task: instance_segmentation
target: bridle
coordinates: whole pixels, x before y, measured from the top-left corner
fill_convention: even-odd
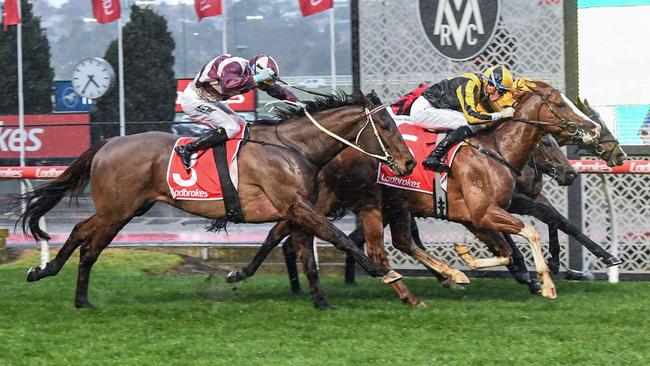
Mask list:
[[[344,144],[357,150],[364,154],[385,162],[389,166],[395,165],[394,157],[389,154],[381,137],[378,132],[375,121],[372,116],[379,111],[389,107],[385,105],[380,105],[371,110],[366,107],[364,107],[366,118],[366,122],[357,133],[354,144],[350,142],[324,127],[317,121],[313,117],[302,104],[298,103],[285,101],[286,102],[301,107],[309,121],[326,134],[330,136]],[[360,137],[368,125],[372,126],[373,132],[381,148],[384,155],[374,154],[366,151],[359,146]]]
[[[535,173],[535,179],[539,179],[542,174],[546,174],[552,179],[557,181],[560,175],[559,170],[552,164],[548,158],[544,159],[543,165],[538,164],[535,158],[535,154],[533,153],[529,161],[529,165],[534,169]],[[540,145],[538,142],[534,149],[538,149],[542,147]]]
[[[533,89],[531,90],[534,94],[539,96],[542,102],[537,109],[537,116],[536,120],[532,120],[515,117],[510,120],[536,125],[537,127],[546,126],[550,126],[559,127],[564,132],[572,136],[572,139],[585,143],[585,135],[589,138],[594,146],[597,144],[587,131],[580,127],[574,122],[568,121],[556,112],[550,104],[549,99],[555,89],[551,88],[547,94],[543,94],[538,91]],[[541,110],[545,105],[551,114],[560,122],[559,124],[550,122],[540,121]]]

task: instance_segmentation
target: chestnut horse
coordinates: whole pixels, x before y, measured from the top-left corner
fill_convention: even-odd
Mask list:
[[[290,106],[282,112],[285,120],[274,125],[259,124],[250,127],[250,139],[241,147],[238,158],[239,184],[238,189],[244,221],[251,223],[278,221],[288,222],[293,232],[314,235],[350,253],[373,276],[383,276],[384,283],[391,283],[402,278],[396,272],[376,265],[344,234],[315,209],[312,202],[316,197],[316,180],[319,170],[349,145],[368,154],[375,152],[371,160],[378,157],[388,162],[392,170],[399,175],[409,174],[416,163],[398,131],[393,119],[373,92],[368,97],[340,95],[305,103],[305,109]],[[91,306],[87,295],[90,271],[102,250],[106,248],[120,229],[135,216],[144,214],[155,202],[163,202],[193,214],[214,219],[224,218],[226,214],[223,201],[186,201],[172,199],[165,177],[171,151],[178,136],[157,132],[150,132],[114,138],[92,147],[72,163],[61,176],[24,196],[28,207],[21,217],[24,232],[29,231],[36,240],[49,237],[38,225],[39,218],[49,211],[68,193],[74,197],[90,182],[96,213],[89,218],[77,224],[56,257],[43,268],[30,268],[27,281],[36,281],[44,277],[56,275],[75,249],[81,247],[75,304],[78,308]]]
[[[362,193],[358,187],[364,187],[364,190],[372,186],[372,191],[366,192],[374,198],[384,186],[367,182],[351,184],[343,180],[337,170],[341,164],[338,156],[319,173],[320,182],[318,207],[324,215],[342,216],[347,210],[333,214],[334,206],[338,209],[340,205],[332,205],[341,197],[348,200],[342,205],[351,207],[358,213],[357,202],[360,198]],[[555,171],[554,177],[561,184],[570,184],[575,178],[576,174],[560,148],[551,136],[547,135],[539,145],[534,149],[531,160],[537,161],[536,171]],[[253,275],[259,267],[269,251],[288,235],[288,228],[280,222],[271,232],[255,258],[245,267],[240,271],[232,271],[227,279],[231,282],[242,280]],[[541,288],[537,282],[531,280],[525,264],[523,255],[513,246],[513,264],[507,266],[519,282],[527,284],[534,293],[538,292]],[[301,292],[297,274],[296,255],[291,243],[299,240],[289,237],[282,246],[286,261],[292,290],[296,294]],[[403,300],[417,306],[423,304],[414,296],[409,294],[406,286],[402,283],[393,283],[394,289]],[[382,244],[379,248],[368,248],[368,252],[373,260],[384,265],[388,266],[388,256]],[[346,268],[346,283],[354,283],[354,259],[347,255]],[[361,249],[365,240],[362,226],[351,233],[350,236]],[[424,245],[421,243],[414,220],[412,226],[414,240],[417,246],[424,250]],[[431,271],[446,286],[454,285],[437,272]],[[317,308],[324,308],[322,296],[315,296],[315,304]],[[322,294],[322,289],[311,289],[318,294]],[[539,178],[523,174],[519,179],[525,176],[530,179]],[[325,181],[334,182],[331,187]],[[307,261],[308,257],[303,255],[302,259]],[[374,240],[368,245],[377,244]],[[376,178],[376,170],[377,164],[374,164]],[[342,156],[347,155],[344,150]],[[383,227],[388,223],[384,222]]]
[[[410,215],[404,215],[405,206],[414,201],[418,216],[428,217],[433,215],[433,203],[430,195],[408,191],[401,191],[414,197],[403,197],[399,191],[375,184],[376,169],[376,164],[361,157],[351,151],[347,151],[330,163],[332,175],[323,179],[324,185],[331,187],[347,187],[345,192],[337,192],[333,199],[352,204],[364,225],[364,236],[369,243],[379,243],[367,246],[370,257],[379,257],[378,252],[383,252],[382,202],[388,219],[394,219],[390,229],[394,232],[393,224],[404,235],[404,225],[410,226]],[[558,91],[540,82],[534,92],[529,92],[520,98],[517,118],[512,120],[520,123],[504,123],[493,132],[474,139],[499,151],[508,151],[503,154],[512,164],[523,165],[541,134],[541,129],[562,136],[571,136],[575,140],[593,141],[593,137],[598,135],[599,127],[583,115],[579,115]],[[474,205],[474,209],[483,209],[485,220],[479,220],[476,226],[499,229],[508,232],[518,229],[516,233],[530,237],[539,246],[535,232],[518,220],[504,212],[500,205],[505,206],[514,186],[516,173],[511,169],[481,154],[476,154],[473,149],[463,148],[465,156],[473,156],[473,161],[489,166],[489,174],[483,177],[486,183],[493,181],[506,182],[504,187],[489,186],[492,193],[487,201],[492,204]],[[428,268],[451,277],[455,283],[468,283],[467,279],[462,273],[427,255],[425,251],[413,244],[409,234],[403,238],[396,234],[393,244],[399,249],[417,258]],[[254,266],[245,268],[243,272],[234,271],[229,276],[228,281],[238,281],[253,274],[255,265],[259,265],[270,249],[287,234],[286,223],[279,223],[270,233],[255,259]],[[325,307],[326,303],[317,283],[315,264],[306,258],[305,269],[317,307]],[[402,283],[395,283],[396,289],[404,301],[417,305],[419,301],[408,292]],[[468,212],[468,208],[460,205],[452,208],[459,217],[455,220],[464,221],[469,227],[473,224],[464,212]],[[541,273],[546,273],[546,296],[555,297],[554,288],[539,258],[537,262]],[[327,195],[320,202],[319,208],[330,207],[332,203]],[[502,237],[498,243],[509,256],[509,248]],[[463,185],[459,184],[449,193],[452,197],[460,191]],[[495,141],[507,141],[511,146],[505,147]],[[519,140],[523,141],[522,146],[516,145]],[[461,198],[455,203],[465,203]],[[360,187],[355,191],[349,188]],[[470,196],[468,201],[476,199]]]

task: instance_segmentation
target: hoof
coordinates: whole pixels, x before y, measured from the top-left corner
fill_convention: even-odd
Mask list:
[[[75,307],[79,309],[84,308],[95,308],[95,306],[93,304],[86,300],[87,301],[83,301],[75,302]]]
[[[40,278],[38,275],[40,268],[38,267],[31,267],[28,269],[27,276],[27,282],[34,282],[39,280]]]
[[[556,291],[553,285],[550,286],[542,286],[541,295],[549,299],[556,299],[557,297]]]
[[[603,263],[605,263],[607,267],[615,266],[618,265],[622,264],[622,260],[614,256],[613,256],[603,259]]]
[[[470,282],[469,278],[462,272],[457,270],[452,276],[451,279],[455,284],[469,284]]]
[[[455,283],[450,279],[444,280],[446,281],[441,282],[442,287],[447,288],[453,290],[458,290],[462,291],[466,288],[462,285]]]
[[[414,308],[417,309],[426,309],[428,306],[423,302],[419,302],[418,304],[414,305]]]
[[[314,305],[316,309],[321,310],[327,310],[331,308],[331,306],[325,301],[321,301],[323,302],[314,302]]]
[[[232,270],[234,271],[232,271],[229,272],[226,278],[226,282],[229,283],[233,283],[241,281],[245,279],[246,277],[241,272]]]
[[[528,284],[529,289],[532,295],[536,295],[542,292],[542,288],[541,284],[537,281],[535,281]]]
[[[404,277],[392,269],[382,278],[382,282],[385,284],[390,284],[400,280]]]

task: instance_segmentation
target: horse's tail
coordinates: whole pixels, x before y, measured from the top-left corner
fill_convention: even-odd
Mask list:
[[[16,226],[22,219],[22,227],[23,233],[27,234],[28,229],[31,234],[36,240],[45,239],[50,239],[50,236],[39,227],[39,219],[59,203],[64,196],[69,193],[71,198],[77,199],[89,182],[90,178],[90,171],[93,159],[98,151],[108,140],[101,140],[100,142],[91,147],[71,163],[69,167],[58,177],[50,182],[20,196],[19,200],[27,205],[25,212],[21,214],[16,223]]]

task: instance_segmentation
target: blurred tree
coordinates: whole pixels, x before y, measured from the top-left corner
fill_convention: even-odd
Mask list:
[[[31,3],[26,0],[21,0],[22,22],[22,42],[24,110],[26,114],[38,114],[51,113],[53,109],[51,97],[54,83],[53,84],[54,72],[50,65],[50,45],[41,24],[41,19],[33,15]],[[0,31],[0,86],[0,114],[18,114],[18,106],[17,53],[16,45],[17,39],[17,26],[10,26],[6,32]]]
[[[126,133],[130,134],[154,130],[169,131],[169,124],[129,124],[128,122],[173,121],[175,115],[176,83],[174,76],[174,59],[173,54],[175,43],[167,27],[167,20],[149,8],[143,8],[133,5],[131,9],[130,20],[123,29],[125,104]],[[112,122],[119,121],[119,92],[117,85],[104,96],[97,100],[96,106],[90,117],[93,122]],[[104,58],[118,71],[118,58],[117,39],[109,45]],[[94,129],[94,138],[100,137],[105,138],[119,134],[119,127],[110,126],[110,128],[100,128],[101,132]],[[102,136],[96,136],[98,131]]]

